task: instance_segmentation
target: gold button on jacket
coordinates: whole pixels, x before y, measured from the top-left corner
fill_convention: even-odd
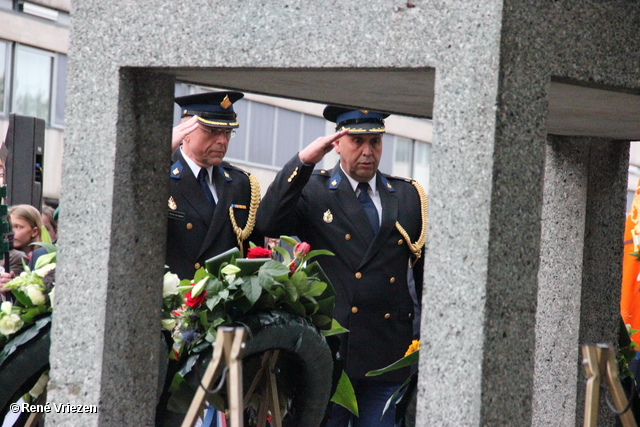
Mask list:
[[[354,307],[351,308],[351,312],[355,314],[356,313],[358,312],[358,308],[354,306]]]

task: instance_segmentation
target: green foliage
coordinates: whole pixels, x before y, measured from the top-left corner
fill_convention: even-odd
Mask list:
[[[198,345],[215,342],[216,328],[221,325],[231,324],[252,313],[267,310],[281,310],[304,318],[327,336],[347,332],[333,318],[335,292],[326,275],[317,262],[307,263],[311,258],[320,255],[333,255],[328,251],[320,250],[310,251],[301,259],[292,259],[286,250],[276,247],[275,252],[283,256],[284,263],[267,258],[239,258],[239,250],[232,249],[206,261],[205,266],[196,272],[193,280],[182,280],[177,287],[177,294],[166,295],[163,307],[163,319],[171,329],[174,343],[170,357],[177,359],[186,351],[189,355]],[[289,244],[296,244],[295,240],[284,236],[281,240]]]
[[[383,374],[388,372],[406,367],[418,362],[419,358],[419,350],[416,350],[388,366],[384,368],[368,372],[365,376],[375,376]]]
[[[340,378],[335,392],[331,399],[331,401],[342,406],[348,410],[357,417],[359,413],[354,390],[352,384],[349,379],[346,373],[343,371]]]

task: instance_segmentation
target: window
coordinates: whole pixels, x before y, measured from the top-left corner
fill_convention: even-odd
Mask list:
[[[10,45],[8,42],[0,41],[0,115],[4,115],[7,111],[8,93],[7,86],[8,88],[8,74],[10,55]]]
[[[394,175],[405,177],[409,177],[419,182],[428,193],[430,166],[430,157],[431,145],[425,142],[410,139],[397,136],[395,138],[394,160],[392,169]]]
[[[52,85],[55,53],[53,53],[16,44],[13,79],[12,112],[23,115],[32,116],[44,119],[48,124],[51,119]]]

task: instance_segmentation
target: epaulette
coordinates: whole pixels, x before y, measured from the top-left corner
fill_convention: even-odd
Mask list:
[[[312,173],[312,175],[320,175],[329,177],[329,174],[327,170],[325,169],[314,169]]]
[[[413,180],[415,179],[405,177],[401,177],[393,175],[382,175],[389,179],[400,180],[410,183],[416,180]]]

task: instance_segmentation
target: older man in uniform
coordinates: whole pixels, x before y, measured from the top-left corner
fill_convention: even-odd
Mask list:
[[[230,140],[239,126],[233,103],[242,98],[243,94],[239,92],[223,91],[184,96],[174,99],[182,111],[182,123],[178,127],[178,139],[174,144],[182,143],[172,154],[172,164],[169,175],[170,189],[166,263],[171,271],[182,279],[191,278],[207,259],[237,246],[242,250],[247,250],[249,238],[254,239],[256,244],[263,244],[256,235],[251,236],[254,227],[256,213],[260,200],[260,191],[257,179],[245,171],[223,161]]]
[[[347,426],[351,420],[353,427],[390,426],[395,425],[395,410],[392,406],[380,420],[386,402],[410,374],[408,368],[373,377],[364,377],[368,371],[384,367],[401,358],[411,343],[413,335],[414,304],[408,283],[415,283],[419,302],[421,296],[424,246],[426,229],[426,197],[420,185],[413,180],[386,175],[378,171],[382,148],[382,135],[385,131],[384,120],[389,115],[370,111],[329,106],[324,109],[324,118],[336,124],[337,134],[319,138],[293,157],[278,174],[264,198],[258,217],[258,227],[266,236],[295,235],[316,249],[329,249],[336,256],[324,256],[319,261],[336,290],[335,318],[351,332],[341,335],[340,352],[345,361],[345,370],[354,385],[360,416],[354,418],[342,407],[334,405],[328,426]],[[340,157],[339,163],[331,170],[314,170],[314,166],[334,147]]]

